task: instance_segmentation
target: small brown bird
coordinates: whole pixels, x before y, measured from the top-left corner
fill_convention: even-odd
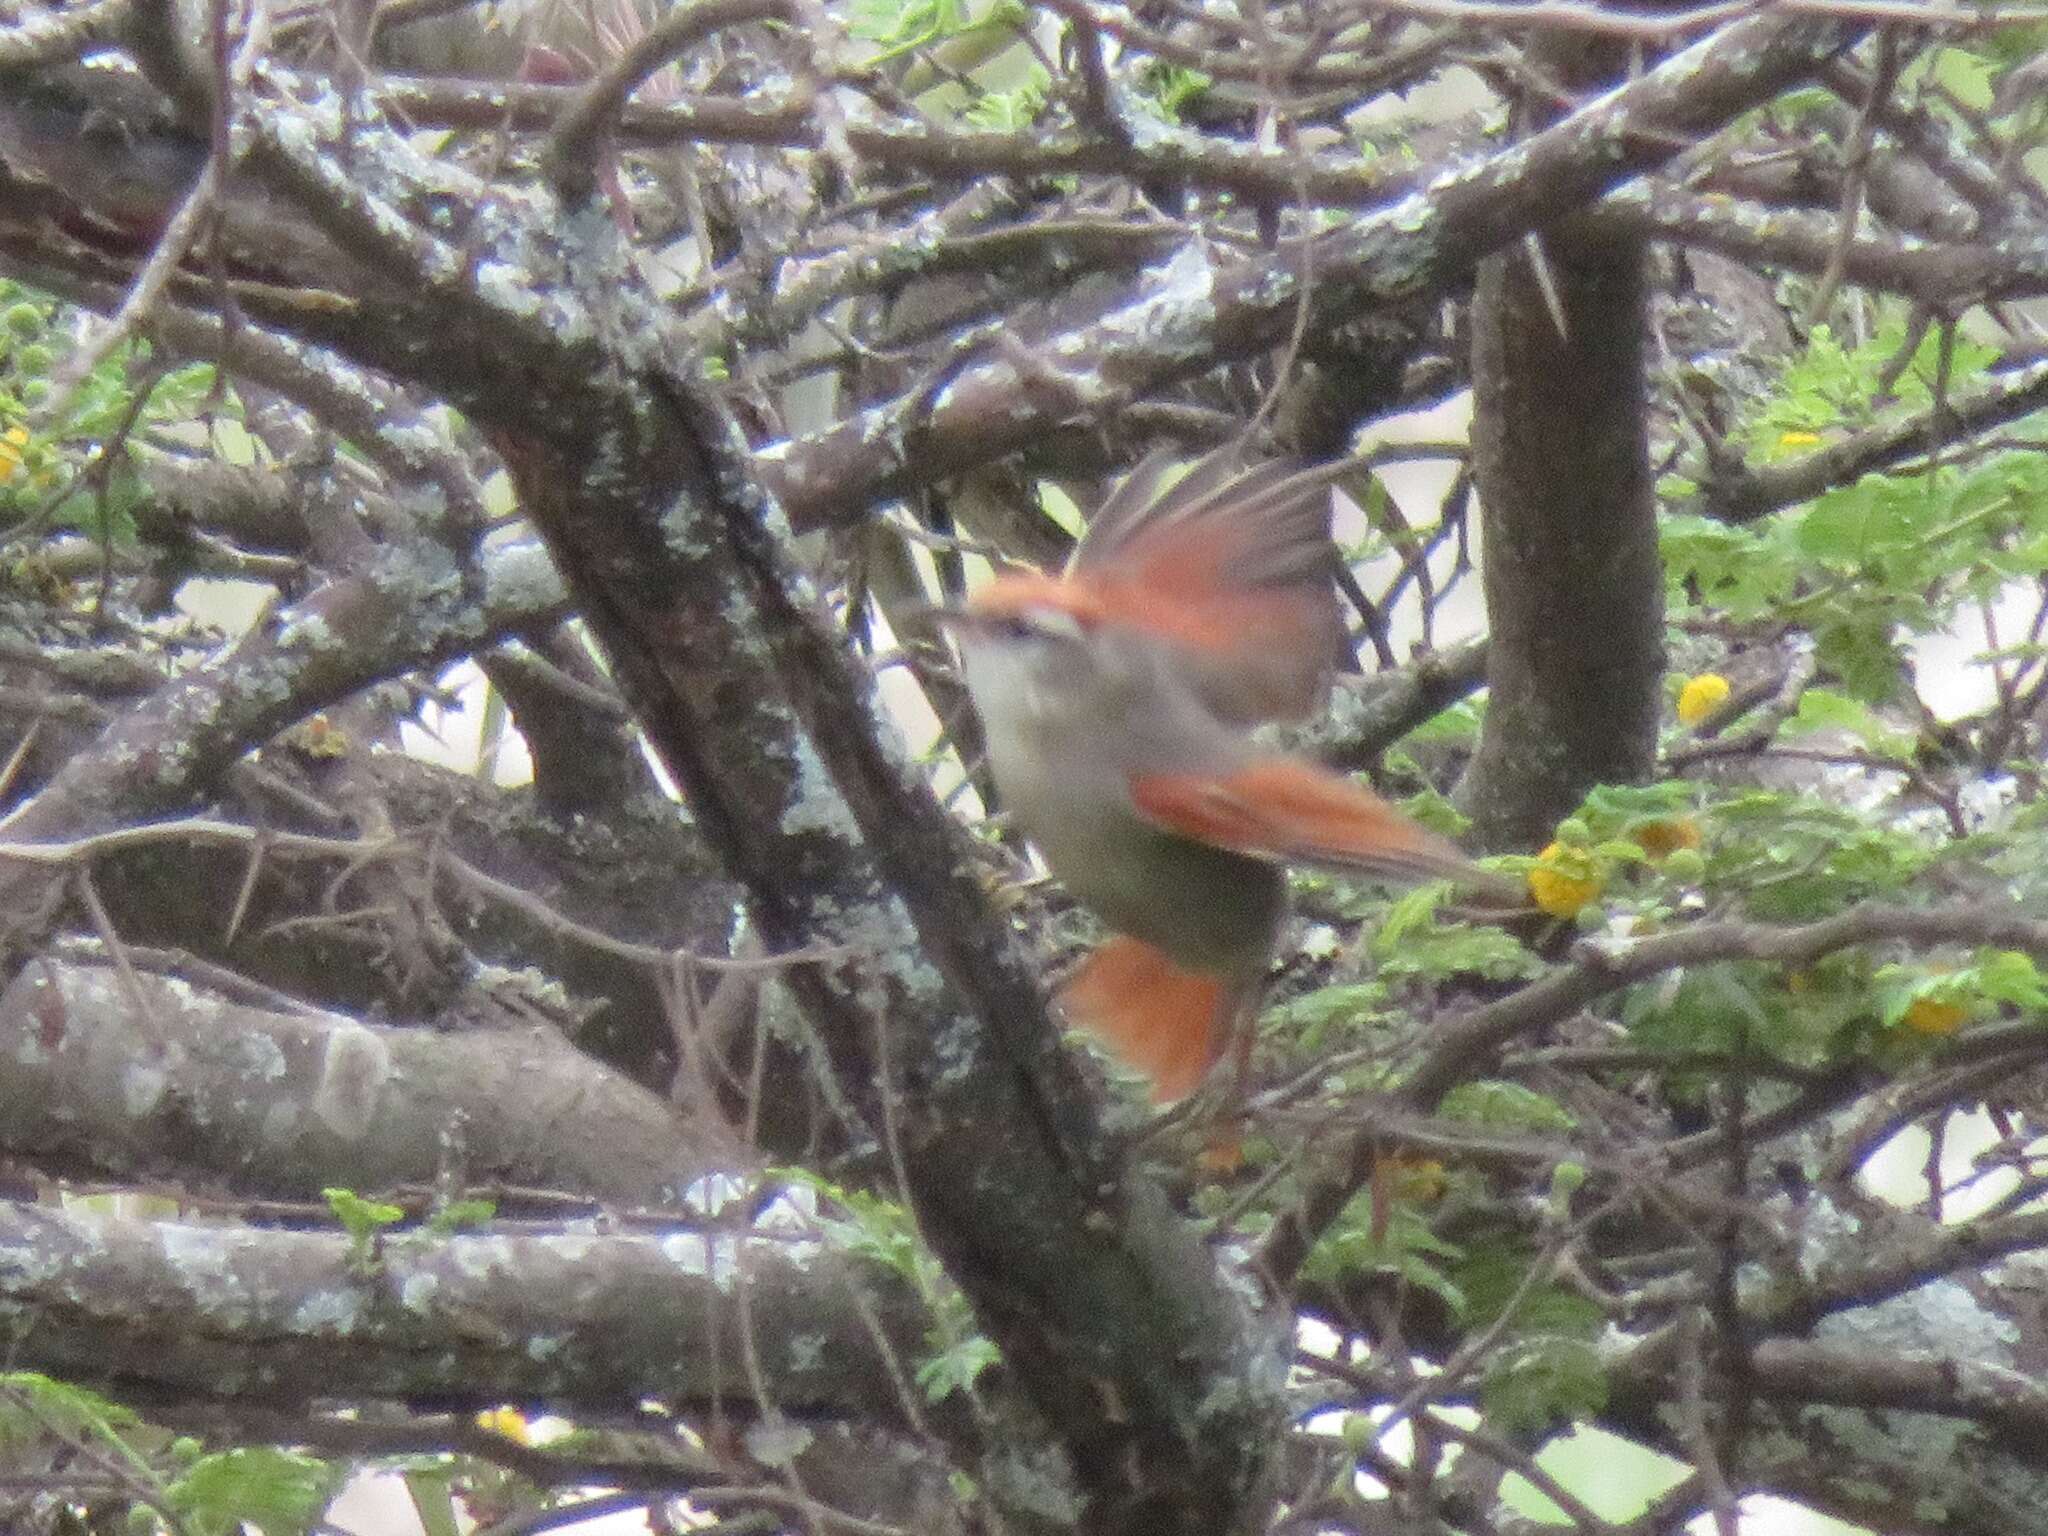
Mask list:
[[[1002,575],[946,617],[987,736],[989,766],[1005,802],[1057,878],[1116,931],[1062,991],[1063,1008],[1151,1081],[1154,1101],[1169,1102],[1195,1090],[1234,1037],[1241,1069],[1287,903],[1284,865],[1311,864],[1402,880],[1449,877],[1492,889],[1502,882],[1358,783],[1255,742],[1252,725],[1307,714],[1320,702],[1342,638],[1328,486],[1351,466],[1269,463],[1232,477],[1230,461],[1212,456],[1161,492],[1165,460],[1146,460],[1101,507],[1061,576],[1022,571]]]

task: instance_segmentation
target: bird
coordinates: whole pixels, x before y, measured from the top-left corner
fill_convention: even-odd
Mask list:
[[[1165,1105],[1195,1092],[1235,1041],[1237,1085],[1244,1083],[1252,1029],[1287,911],[1286,865],[1321,866],[1399,882],[1446,877],[1491,891],[1502,881],[1357,781],[1257,741],[1257,724],[1306,716],[1321,704],[1345,638],[1334,582],[1339,558],[1330,533],[1330,484],[1357,466],[1274,459],[1246,469],[1221,450],[1170,481],[1171,458],[1157,452],[1141,462],[1093,515],[1063,571],[1007,570],[939,616],[959,655],[962,679],[982,721],[989,770],[1003,803],[1057,880],[1112,931],[1060,991],[1061,1010],[1149,1081],[1153,1102]]]

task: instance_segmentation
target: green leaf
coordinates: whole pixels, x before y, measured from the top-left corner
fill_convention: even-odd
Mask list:
[[[1576,1117],[1556,1101],[1520,1084],[1501,1080],[1475,1080],[1458,1085],[1443,1097],[1439,1112],[1448,1118],[1496,1128],[1548,1131],[1569,1131],[1577,1125]]]
[[[454,1473],[452,1467],[412,1467],[401,1473],[424,1536],[462,1536],[454,1498]]]
[[[882,43],[895,43],[913,39],[920,44],[951,34],[965,25],[966,20],[960,0],[853,0],[848,9],[847,30],[857,38]]]
[[[1387,1019],[1392,1002],[1384,982],[1373,981],[1326,986],[1283,1003],[1268,1013],[1263,1025],[1293,1036],[1295,1047],[1314,1056],[1334,1048],[1356,1045]]]
[[[1453,895],[1452,887],[1444,882],[1431,882],[1399,895],[1389,906],[1374,941],[1375,950],[1396,948],[1413,936],[1426,932],[1434,924],[1436,911]]]
[[[1911,734],[1888,725],[1861,700],[1825,687],[1809,687],[1801,696],[1798,711],[1782,725],[1780,735],[1794,739],[1825,731],[1838,731],[1850,736],[1878,755],[1906,759],[1911,757],[1915,741]]]
[[[955,1392],[970,1389],[983,1371],[1000,1361],[1000,1352],[993,1342],[981,1334],[975,1334],[927,1358],[917,1367],[915,1378],[930,1402],[938,1402]]]
[[[198,1532],[230,1536],[245,1523],[255,1525],[266,1536],[303,1536],[324,1511],[336,1480],[335,1469],[315,1457],[269,1447],[245,1447],[205,1457],[167,1488],[167,1500]]]
[[[1440,980],[1456,976],[1477,976],[1498,982],[1540,976],[1546,968],[1542,960],[1504,929],[1488,925],[1424,922],[1433,910],[1434,900],[1441,900],[1449,889],[1426,888],[1401,899],[1373,939],[1372,948],[1379,973],[1384,977],[1412,977]]]
[[[1185,108],[1205,94],[1214,83],[1212,77],[1198,70],[1155,59],[1145,61],[1138,73],[1139,102],[1169,123],[1179,123]]]
[[[1582,1420],[1598,1413],[1606,1401],[1606,1383],[1594,1345],[1605,1323],[1599,1308],[1592,1302],[1551,1282],[1523,1289],[1523,1280],[1535,1256],[1519,1245],[1474,1246],[1454,1274],[1471,1301],[1463,1321],[1476,1329],[1501,1321],[1502,1344],[1488,1360],[1480,1396],[1489,1419],[1518,1433],[1534,1433],[1563,1420]]]
[[[426,1223],[427,1230],[438,1235],[450,1235],[486,1225],[495,1218],[497,1211],[496,1201],[488,1199],[454,1200],[435,1211]]]
[[[1800,569],[1775,522],[1764,530],[1742,529],[1690,514],[1673,514],[1661,520],[1660,543],[1673,608],[1684,609],[1698,603],[1719,607],[1737,621],[1753,619],[1769,611],[1793,591]]]
[[[1477,742],[1484,706],[1477,700],[1465,699],[1442,710],[1409,733],[1403,740],[1411,745],[1466,747]]]
[[[1891,625],[1879,618],[1852,619],[1821,629],[1816,634],[1816,660],[1839,678],[1852,695],[1871,703],[1887,703],[1898,696],[1903,675],[1904,656]]]
[[[1594,838],[1603,840],[1625,836],[1628,830],[1641,821],[1664,819],[1694,810],[1701,792],[1698,786],[1682,780],[1665,780],[1645,785],[1600,785],[1589,791],[1576,814],[1586,823]]]
[[[403,1208],[391,1204],[369,1200],[346,1188],[330,1187],[322,1190],[322,1194],[336,1218],[351,1237],[361,1241],[374,1237],[380,1230],[401,1223],[405,1215]]]
[[[1584,1186],[1588,1172],[1584,1165],[1575,1161],[1562,1161],[1554,1166],[1546,1201],[1547,1212],[1552,1220],[1563,1220],[1569,1217],[1571,1202],[1578,1190]]]
[[[1460,1258],[1463,1250],[1437,1236],[1419,1211],[1398,1203],[1385,1210],[1386,1230],[1376,1238],[1372,1230],[1374,1208],[1371,1190],[1356,1195],[1338,1219],[1331,1224],[1304,1261],[1303,1276],[1316,1283],[1335,1284],[1355,1274],[1388,1271],[1442,1299],[1452,1311],[1462,1316],[1467,1310],[1467,1298],[1437,1260]]]
[[[1971,970],[1976,988],[1981,995],[1991,1000],[2027,1009],[2048,1009],[2048,983],[2031,957],[2021,952],[2009,950],[1990,950],[1982,952]]]
[[[1802,922],[1827,915],[1869,897],[1895,897],[1909,891],[1931,859],[1932,848],[1906,827],[1873,824],[1861,815],[1804,797],[1759,791],[1735,797],[1713,808],[1716,837],[1708,853],[1708,880],[1741,891],[1750,914],[1778,922]]]
[[[1894,487],[1878,477],[1867,477],[1853,485],[1821,495],[1797,522],[1797,544],[1800,552],[1812,558],[1856,567],[1871,558],[1875,552],[1910,541],[1918,533],[1924,509],[1896,495]]]
[[[821,1199],[817,1225],[845,1249],[878,1264],[908,1281],[932,1311],[927,1338],[930,1353],[915,1373],[934,1399],[970,1383],[996,1357],[995,1346],[978,1333],[969,1304],[921,1239],[909,1209],[867,1191],[844,1188],[811,1171],[787,1167],[776,1171],[785,1182],[811,1190]],[[846,1213],[842,1219],[824,1213],[827,1203]]]
[[[964,121],[976,127],[995,131],[1014,132],[1030,127],[1044,112],[1051,77],[1042,67],[1034,63],[1021,83],[1008,91],[988,91],[965,107],[961,115]]]
[[[134,1469],[147,1475],[147,1468],[123,1434],[142,1426],[138,1417],[125,1406],[87,1390],[33,1371],[0,1372],[0,1449],[31,1442],[50,1432],[72,1440],[94,1443],[114,1451]]]
[[[322,1191],[333,1213],[349,1236],[348,1266],[361,1275],[371,1275],[381,1268],[381,1258],[378,1247],[384,1230],[402,1221],[405,1214],[401,1207],[369,1200],[346,1188],[330,1187]]]
[[[1988,61],[1964,48],[1942,48],[1936,53],[1932,67],[1933,78],[1966,106],[1977,111],[1988,109],[1993,101],[1992,69]]]
[[[1432,787],[1406,797],[1401,802],[1401,809],[1422,825],[1448,838],[1460,838],[1471,825],[1471,820],[1446,796]]]
[[[1596,1349],[1586,1340],[1555,1336],[1527,1336],[1508,1342],[1488,1359],[1479,1394],[1487,1420],[1494,1428],[1515,1435],[1535,1435],[1562,1422],[1582,1422],[1596,1417],[1607,1404],[1607,1384]]]

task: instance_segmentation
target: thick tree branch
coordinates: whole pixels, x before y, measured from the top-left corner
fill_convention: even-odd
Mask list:
[[[2048,408],[2048,363],[2039,363],[1990,377],[1977,386],[1950,398],[1943,407],[1903,414],[1786,462],[1710,475],[1696,495],[1673,509],[1740,525],[1749,523],[1862,478],[1923,457],[1941,447]]]
[[[452,1171],[466,1183],[496,1182],[577,1192],[628,1205],[681,1209],[685,1188],[706,1172],[739,1170],[747,1159],[705,1126],[692,1127],[673,1106],[581,1053],[548,1026],[445,1032],[380,1027],[312,1009],[291,1016],[237,1002],[159,976],[44,961],[29,964],[0,997],[0,1147],[41,1166],[151,1179],[209,1176],[255,1194],[310,1200],[334,1183],[366,1192],[430,1183]]]
[[[529,543],[496,551],[486,562],[481,601],[469,601],[452,563],[422,564],[423,550],[382,548],[377,566],[337,579],[283,609],[223,653],[140,701],[111,724],[103,737],[0,825],[6,837],[22,842],[53,839],[183,808],[246,751],[295,720],[382,678],[455,658],[518,629],[558,621],[565,611],[565,593],[543,550]]]
[[[1390,304],[1427,292],[1505,244],[1677,154],[1688,133],[1717,126],[1744,107],[1767,98],[1849,44],[1855,30],[1838,23],[1756,19],[1731,26],[1546,130],[1317,240],[1313,262],[1278,265],[1269,257],[1224,265],[1190,247],[1152,274],[1138,299],[1082,324],[958,359],[941,387],[858,413],[835,428],[792,443],[769,471],[772,486],[799,528],[857,518],[871,500],[1018,448],[1065,421],[1103,419],[1136,399],[1228,360],[1281,342],[1295,323],[1306,286],[1311,327],[1334,325],[1359,308]]]
[[[900,1425],[903,1407],[871,1333],[848,1298],[857,1287],[894,1339],[918,1340],[925,1309],[886,1277],[807,1233],[787,1238],[701,1226],[649,1237],[590,1234],[437,1236],[423,1230],[389,1233],[371,1246],[334,1233],[142,1221],[0,1202],[0,1303],[15,1320],[13,1364],[152,1398],[212,1400],[224,1397],[299,1409],[323,1399],[388,1400],[476,1409],[525,1400],[625,1416],[649,1398],[692,1409],[745,1408],[754,1387],[741,1363],[752,1352],[782,1413],[851,1415]]]

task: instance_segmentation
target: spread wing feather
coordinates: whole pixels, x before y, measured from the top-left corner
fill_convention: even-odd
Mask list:
[[[1141,463],[1093,517],[1064,578],[1073,590],[1087,592],[1102,611],[1173,646],[1198,694],[1219,719],[1235,725],[1308,714],[1318,705],[1344,643],[1333,579],[1339,560],[1330,536],[1330,484],[1357,467],[1349,462],[1304,467],[1298,460],[1276,460],[1242,470],[1232,453],[1218,452],[1202,459],[1177,481],[1164,485],[1171,460],[1156,452]]]
[[[1199,842],[1275,861],[1362,871],[1382,878],[1407,881],[1450,878],[1482,891],[1508,896],[1512,882],[1479,868],[1447,840],[1404,815],[1366,787],[1307,762],[1272,755],[1225,775],[1151,774],[1133,778],[1130,792],[1140,815],[1160,827]]]

